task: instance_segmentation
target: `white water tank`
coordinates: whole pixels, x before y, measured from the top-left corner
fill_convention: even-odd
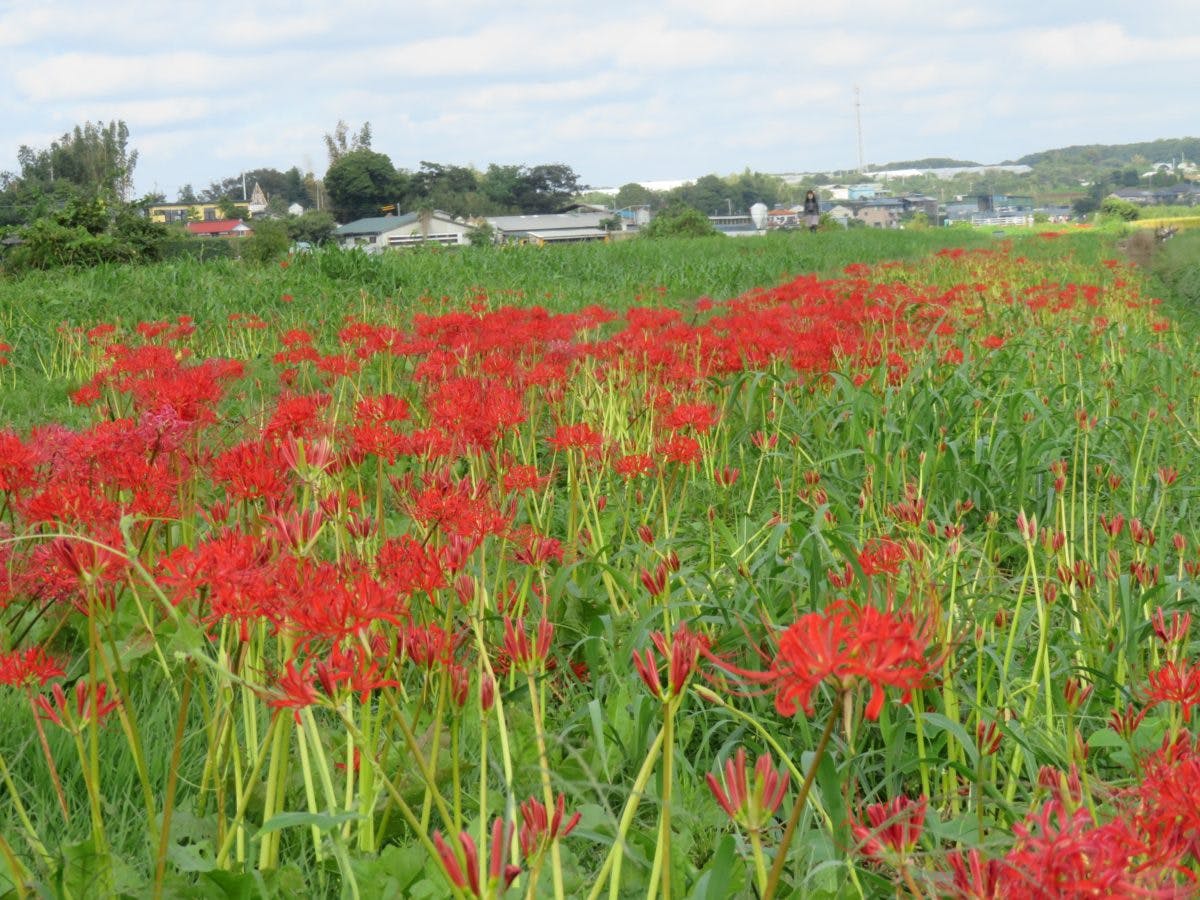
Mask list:
[[[768,215],[768,207],[760,201],[750,207],[750,215],[753,223],[756,229],[761,230],[765,229]]]

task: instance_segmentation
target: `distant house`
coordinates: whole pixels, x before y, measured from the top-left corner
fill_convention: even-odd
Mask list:
[[[304,213],[305,211],[304,207],[299,202],[294,202],[288,206],[287,211],[289,215],[298,216]]]
[[[796,208],[783,208],[773,209],[768,212],[768,226],[773,228],[788,227],[794,227],[799,225],[802,207]]]
[[[916,194],[907,194],[897,198],[902,205],[903,210],[906,215],[914,215],[918,213],[923,213],[931,224],[936,223],[938,218],[938,198]]]
[[[201,221],[210,222],[224,219],[220,207],[227,204],[216,202],[197,202],[193,203],[166,203],[150,205],[146,210],[151,221],[167,224]],[[233,202],[233,206],[246,211],[248,218],[250,213],[249,204],[244,202]]]
[[[1034,205],[1032,196],[992,194],[947,203],[945,207],[945,224],[949,225],[961,222],[967,222],[976,226],[1033,225]]]
[[[218,220],[195,222],[188,222],[186,226],[187,231],[193,235],[207,237],[233,237],[248,236],[253,230],[240,219],[218,219]]]
[[[854,217],[854,210],[849,206],[841,203],[829,205],[821,201],[820,206],[822,214],[827,214],[835,221],[842,226],[846,227],[850,219]]]
[[[435,210],[425,215],[413,211],[400,216],[371,217],[357,220],[338,227],[333,233],[334,239],[344,248],[361,247],[379,250],[419,244],[433,243],[447,245],[468,244],[467,234],[473,229],[470,223],[456,219],[443,211]]]
[[[902,214],[902,205],[898,203],[885,205],[876,203],[862,206],[853,216],[869,227],[878,228],[898,228]]]
[[[596,211],[580,211],[552,214],[495,216],[486,217],[486,221],[495,230],[496,240],[501,243],[530,243],[539,244],[605,240],[610,236],[607,226],[614,218],[615,214],[608,210]],[[624,229],[626,219],[617,216]]]

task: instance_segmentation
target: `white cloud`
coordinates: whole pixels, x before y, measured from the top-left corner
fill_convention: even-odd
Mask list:
[[[246,79],[247,64],[197,51],[181,51],[134,56],[94,53],[70,53],[52,56],[17,71],[17,85],[28,99],[38,103],[92,97],[112,97],[158,90],[216,90]]]
[[[1200,54],[1200,34],[1179,34],[1172,37],[1147,38],[1130,34],[1125,26],[1111,21],[1097,21],[1066,26],[1028,31],[1020,38],[1020,46],[1027,59],[1057,69],[1094,69],[1126,64],[1157,63],[1181,60],[1194,61]]]
[[[73,121],[106,120],[118,119],[127,122],[133,130],[146,129],[160,129],[166,126],[201,120],[219,111],[228,112],[228,106],[219,106],[214,99],[200,97],[175,97],[157,99],[94,103],[75,107],[70,114]]]

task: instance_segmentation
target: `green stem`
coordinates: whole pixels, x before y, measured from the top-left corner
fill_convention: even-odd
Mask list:
[[[841,700],[843,691],[839,690],[814,753],[811,764],[794,805],[779,846],[776,855],[762,900],[772,900],[778,889],[779,882],[794,832],[804,808],[818,769],[841,711]]]

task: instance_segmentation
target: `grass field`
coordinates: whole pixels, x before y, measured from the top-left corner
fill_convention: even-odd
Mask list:
[[[1196,510],[1200,351],[1184,293],[1162,303],[1153,292],[1186,282],[1187,262],[1165,255],[1159,281],[1113,257],[1115,236],[1088,230],[1003,237],[957,230],[776,235],[768,238],[365,256],[322,252],[263,269],[226,261],[46,274],[0,282],[0,566],[0,891],[17,896],[675,897],[1190,896],[1195,890],[1200,818],[1190,792],[1200,762],[1192,713],[1200,698],[1190,617],[1200,594],[1200,522]]]

